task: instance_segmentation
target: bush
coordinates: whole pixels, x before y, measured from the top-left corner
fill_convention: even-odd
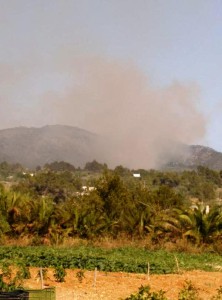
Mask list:
[[[79,282],[82,283],[83,279],[84,277],[85,279],[84,271],[83,270],[79,270],[76,274],[76,276]]]
[[[66,274],[66,270],[62,267],[64,266],[58,266],[55,268],[54,277],[56,278],[57,282],[65,282],[65,277],[67,273]]]
[[[195,286],[190,282],[192,281],[185,281],[185,283],[183,289],[179,292],[178,299],[179,300],[197,300],[201,299],[199,297],[198,291]]]
[[[213,300],[222,300],[222,286],[219,287],[221,288],[217,289],[217,294],[210,299]]]
[[[164,296],[165,294],[165,292],[161,290],[157,292],[151,292],[150,290],[150,286],[141,286],[139,289],[138,293],[134,294],[132,294],[124,300],[166,300],[168,299]]]

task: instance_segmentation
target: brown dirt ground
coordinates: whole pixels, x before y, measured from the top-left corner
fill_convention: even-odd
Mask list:
[[[85,271],[82,283],[80,283],[76,275],[79,270],[67,270],[67,275],[64,283],[59,283],[55,281],[52,269],[48,269],[47,278],[44,282],[45,287],[52,286],[56,286],[56,300],[101,300],[99,299],[108,300],[117,300],[126,298],[132,293],[137,292],[140,286],[150,285],[153,291],[157,291],[161,289],[165,291],[168,298],[173,300],[177,298],[179,290],[183,287],[184,282],[187,280],[191,281],[196,288],[197,288],[202,299],[208,300],[215,294],[217,289],[222,285],[222,272],[209,272],[197,271],[185,272],[181,274],[159,275],[152,275],[148,276],[144,274],[113,273],[97,272],[89,271]],[[31,279],[25,281],[24,286],[28,288],[41,288],[41,284],[40,280],[37,276],[39,269],[33,268],[31,270]]]

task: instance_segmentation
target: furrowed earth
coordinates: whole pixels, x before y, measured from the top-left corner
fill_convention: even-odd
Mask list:
[[[53,275],[53,269],[48,269],[47,278],[43,281],[44,287],[56,287],[56,300],[97,300],[101,299],[108,300],[112,300],[123,299],[127,297],[131,294],[137,292],[139,287],[149,285],[152,291],[157,291],[161,289],[166,291],[166,297],[171,300],[175,300],[178,299],[178,293],[183,288],[185,281],[191,281],[193,285],[197,288],[201,299],[205,300],[209,300],[212,296],[216,294],[217,290],[222,284],[222,272],[213,272],[195,271],[183,272],[180,274],[154,275],[125,273],[123,272],[114,273],[93,271],[83,271],[82,279],[77,277],[79,270],[66,270],[67,274],[65,278],[65,282],[60,283],[56,281]],[[27,288],[40,289],[42,284],[38,275],[39,269],[37,268],[31,268],[31,279],[25,280],[24,285]]]

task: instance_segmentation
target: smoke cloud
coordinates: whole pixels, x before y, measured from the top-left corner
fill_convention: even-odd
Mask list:
[[[105,59],[98,57],[83,57],[79,56],[75,58],[58,60],[57,65],[61,72],[69,73],[70,85],[66,90],[60,93],[48,93],[43,96],[45,114],[47,118],[58,124],[67,124],[77,126],[98,133],[103,141],[100,145],[99,157],[94,157],[100,161],[104,160],[110,166],[121,164],[133,168],[154,168],[158,166],[170,157],[177,155],[184,148],[180,145],[195,143],[205,136],[205,121],[203,116],[197,109],[199,94],[198,88],[195,84],[187,85],[175,82],[170,86],[158,89],[151,86],[148,79],[143,72],[130,62],[123,62]]]

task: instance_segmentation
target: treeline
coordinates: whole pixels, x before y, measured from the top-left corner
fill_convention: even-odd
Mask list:
[[[34,171],[28,171],[18,165],[14,166],[4,163],[0,164],[0,175],[2,176],[2,169],[6,178],[10,176],[10,186],[4,184],[0,185],[0,240],[3,245],[10,238],[27,237],[32,245],[44,243],[49,244],[60,244],[67,238],[98,239],[104,237],[111,237],[115,239],[123,236],[130,239],[143,239],[148,238],[154,244],[161,245],[168,242],[175,243],[181,240],[198,245],[212,245],[217,250],[222,248],[222,211],[220,203],[220,191],[222,183],[222,172],[199,166],[196,170],[179,172],[162,172],[154,170],[132,170],[119,166],[110,171],[106,165],[94,161],[86,164],[82,170],[64,162],[56,162],[38,168]],[[133,177],[134,173],[141,174],[139,178]]]

